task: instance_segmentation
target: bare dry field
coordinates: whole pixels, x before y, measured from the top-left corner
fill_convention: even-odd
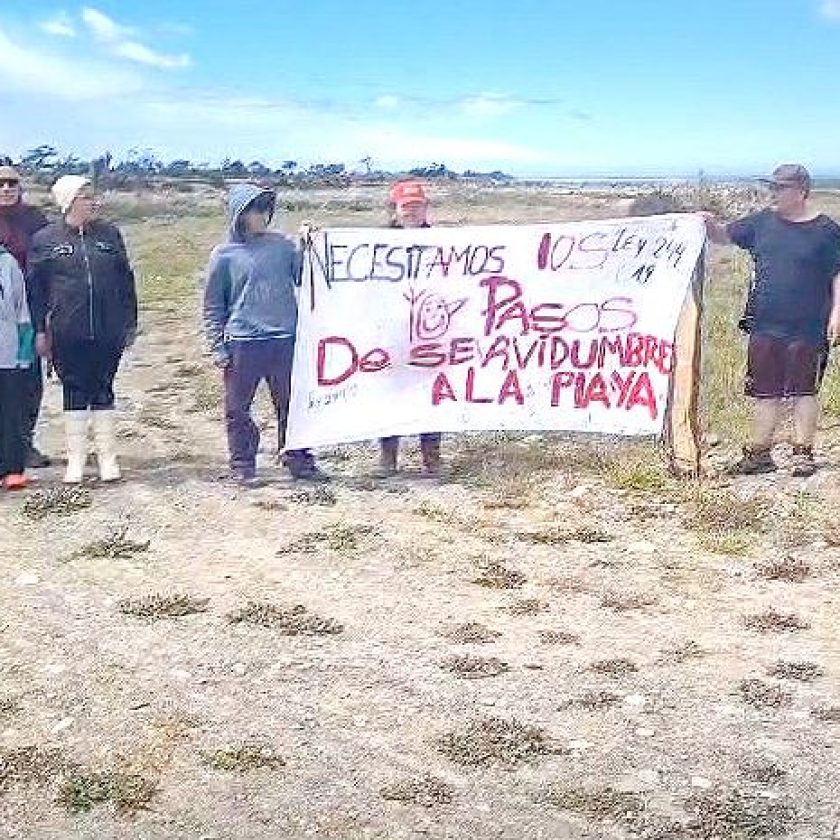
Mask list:
[[[292,484],[272,462],[273,429],[263,400],[265,487],[245,492],[218,481],[226,458],[218,376],[202,353],[198,314],[202,268],[223,227],[218,195],[202,195],[110,199],[137,266],[142,298],[142,333],[117,379],[126,480],[117,486],[62,489],[59,468],[43,471],[29,494],[0,499],[0,837],[26,840],[360,838],[747,840],[840,838],[840,605],[840,487],[840,377],[832,361],[826,386],[819,473],[807,482],[778,475],[730,480],[714,472],[736,454],[747,414],[740,392],[744,350],[735,327],[744,293],[747,262],[734,252],[713,252],[707,298],[703,412],[709,476],[695,483],[669,478],[656,445],[533,434],[447,436],[445,478],[435,485],[417,479],[418,451],[407,445],[402,477],[381,482],[371,477],[377,450],[366,443],[319,452],[333,483],[317,488]],[[632,197],[615,193],[575,195],[561,189],[449,188],[436,194],[436,219],[443,223],[531,222],[624,215]],[[280,224],[293,231],[304,217],[328,225],[379,225],[384,219],[381,190],[283,194]],[[40,441],[51,454],[62,452],[59,387],[48,385]],[[840,212],[840,195],[820,194],[817,201],[830,212]],[[786,462],[784,434],[777,455]]]

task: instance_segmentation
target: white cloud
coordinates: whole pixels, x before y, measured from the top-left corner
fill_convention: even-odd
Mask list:
[[[504,94],[490,93],[482,93],[476,96],[467,97],[460,101],[460,110],[465,116],[480,118],[493,118],[503,116],[520,107],[523,103]]]
[[[190,66],[191,60],[189,55],[183,54],[175,56],[158,53],[135,41],[124,41],[114,45],[113,52],[115,56],[134,61],[145,65],[162,69],[176,69]]]
[[[187,67],[192,63],[188,54],[170,55],[158,52],[137,41],[133,30],[118,23],[100,11],[91,7],[84,7],[81,13],[82,20],[94,38],[101,43],[107,46],[108,50],[116,57],[159,69],[177,69]]]
[[[130,30],[118,24],[112,19],[103,13],[91,7],[84,7],[81,13],[82,20],[95,38],[103,42],[112,43],[131,35]]]
[[[840,20],[840,0],[821,0],[820,7],[820,12],[823,17],[832,20]]]
[[[387,94],[377,97],[374,101],[374,106],[383,110],[392,110],[396,108],[400,105],[400,99],[394,95]]]
[[[55,54],[25,47],[17,40],[10,37],[0,29],[0,87],[6,96],[15,92],[50,96],[59,100],[72,101],[93,100],[134,93],[142,87],[141,80],[110,65],[73,58],[69,59]]]
[[[73,20],[66,13],[62,12],[52,17],[41,22],[39,26],[42,31],[53,36],[67,38],[74,38],[77,34]]]

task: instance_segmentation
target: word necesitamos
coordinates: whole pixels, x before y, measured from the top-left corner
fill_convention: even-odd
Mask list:
[[[461,276],[468,277],[504,273],[506,264],[506,245],[469,244],[461,247],[432,244],[397,245],[392,242],[363,242],[352,245],[337,244],[326,240],[324,269],[327,283],[380,281],[391,282],[422,280],[437,277]],[[612,256],[618,256],[651,262],[667,262],[674,266],[679,264],[686,250],[686,243],[677,237],[645,235],[626,227],[615,230],[600,230],[581,235],[570,234],[554,235],[549,232],[543,234],[535,250],[535,268],[550,272],[592,270],[602,268]]]

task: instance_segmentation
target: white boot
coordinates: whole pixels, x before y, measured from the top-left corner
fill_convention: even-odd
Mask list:
[[[104,482],[112,482],[117,481],[122,477],[116,454],[115,415],[114,410],[94,410],[92,413],[94,438],[99,468],[100,479]]]
[[[83,481],[88,449],[88,430],[89,414],[87,410],[80,411],[64,411],[67,457],[67,465],[64,480],[65,484],[79,484]]]

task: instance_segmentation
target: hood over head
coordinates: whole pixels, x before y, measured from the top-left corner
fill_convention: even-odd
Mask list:
[[[227,200],[227,212],[229,227],[229,241],[238,242],[244,241],[240,226],[240,220],[242,215],[254,201],[263,196],[267,197],[271,200],[270,219],[274,213],[274,203],[276,196],[275,192],[268,188],[260,187],[254,184],[247,183],[234,185],[229,192]]]

